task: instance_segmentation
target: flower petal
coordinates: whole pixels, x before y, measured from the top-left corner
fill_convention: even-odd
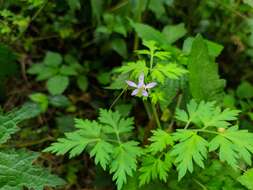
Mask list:
[[[142,88],[140,87],[144,86],[144,73],[141,73],[139,77],[139,78],[138,88]]]
[[[149,83],[146,85],[145,86],[146,89],[149,89],[154,87],[158,84],[156,82],[152,82],[150,83]]]
[[[137,88],[137,84],[132,81],[127,80],[126,82],[129,86]]]
[[[143,90],[142,93],[143,96],[148,97],[148,92],[145,90]]]
[[[139,91],[139,89],[135,89],[131,94],[133,96],[137,95]]]

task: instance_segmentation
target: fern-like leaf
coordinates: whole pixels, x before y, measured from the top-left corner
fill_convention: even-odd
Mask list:
[[[238,130],[238,126],[234,126],[222,132],[220,132],[217,136],[213,138],[209,145],[210,152],[211,151],[215,151],[213,150],[219,149],[219,156],[221,161],[224,161],[234,168],[238,167],[238,159],[241,158],[249,165],[251,165],[251,155],[253,152],[253,144],[252,140],[253,138],[253,134],[248,132],[247,130]]]
[[[172,165],[172,162],[171,157],[169,153],[167,153],[162,157],[157,157],[150,155],[149,155],[144,158],[143,159],[142,165],[139,171],[140,171],[140,177],[139,175],[140,183],[139,181],[140,186],[147,184],[151,182],[151,180],[156,180],[158,179],[165,182],[167,181],[168,173]]]
[[[130,77],[131,76],[133,78],[138,78],[141,73],[144,73],[146,75],[148,73],[149,69],[146,65],[146,62],[144,60],[140,60],[136,62],[129,62],[117,69],[116,72],[123,73],[121,74],[127,73],[131,73]]]
[[[148,139],[152,142],[151,143],[147,149],[148,149],[148,151],[154,154],[155,154],[162,151],[166,149],[167,146],[172,146],[173,144],[173,140],[171,135],[165,131],[160,129],[159,129],[152,131],[153,135]]]
[[[171,156],[175,156],[176,157],[175,162],[177,166],[177,170],[179,171],[179,175],[178,178],[179,180],[186,174],[187,170],[191,172],[193,172],[193,162],[194,162],[199,166],[203,168],[204,168],[204,164],[203,161],[207,156],[207,152],[208,142],[204,139],[201,137],[195,132],[184,130],[178,130],[174,135],[174,137],[175,141],[179,141],[179,143],[175,145],[171,152]]]
[[[215,102],[206,102],[202,101],[198,104],[193,98],[187,106],[187,112],[183,110],[179,109],[176,110],[176,118],[181,121],[188,124],[193,123],[198,126],[223,128],[227,128],[228,126],[233,125],[229,122],[236,120],[237,119],[240,112],[239,110],[228,109],[222,110],[217,106],[215,106]]]
[[[113,180],[115,180],[119,190],[123,187],[123,185],[127,180],[127,176],[132,176],[136,170],[137,164],[137,157],[142,154],[142,149],[138,146],[138,142],[134,141],[126,141],[128,136],[132,132],[133,128],[133,118],[123,118],[118,112],[114,112],[101,109],[100,108],[98,121],[93,121],[78,119],[75,120],[75,125],[78,130],[74,131],[75,132],[66,133],[64,138],[60,138],[54,143],[43,151],[55,153],[60,156],[69,152],[71,157],[79,155],[85,150],[89,152],[90,156],[95,158],[95,164],[100,164],[104,170],[108,167],[111,173],[113,173]]]
[[[116,180],[116,182],[118,189],[122,189],[123,185],[123,184],[127,182],[127,176],[133,176],[134,171],[136,171],[137,165],[137,157],[141,155],[142,153],[141,148],[138,147],[138,143],[134,141],[128,141],[128,142],[120,144],[119,146],[115,147],[113,155],[113,159],[110,167],[110,172],[113,173],[113,180]]]
[[[178,79],[182,76],[188,72],[187,70],[181,67],[180,67],[176,64],[165,64],[159,63],[152,69],[151,76],[154,81],[157,81],[163,84],[164,83],[166,78],[173,79]]]

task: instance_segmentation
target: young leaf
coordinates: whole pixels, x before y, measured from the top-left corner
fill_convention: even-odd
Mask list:
[[[171,156],[175,156],[176,157],[175,162],[177,166],[177,170],[179,171],[178,179],[181,180],[182,177],[186,174],[187,170],[191,172],[192,174],[193,170],[193,162],[194,162],[199,166],[203,168],[204,168],[204,160],[207,156],[207,150],[208,142],[204,139],[201,137],[195,132],[184,130],[178,130],[174,135],[174,139],[180,142],[174,146],[171,152]]]
[[[221,100],[221,99],[223,95],[223,89],[225,85],[225,81],[219,78],[218,71],[218,67],[216,63],[214,62],[213,58],[210,57],[207,46],[203,38],[199,35],[198,35],[193,42],[191,51],[188,62],[189,76],[189,80],[190,90],[193,97],[195,99],[199,101],[202,100]]]
[[[34,160],[37,159],[38,155],[37,153],[29,152],[23,150],[17,151],[8,151],[1,151],[0,154],[0,190],[21,190],[25,187],[30,189],[39,190],[43,190],[45,186],[58,187],[56,186],[64,185],[64,181],[56,176],[51,174],[46,170],[37,166],[33,165]]]
[[[152,79],[159,82],[163,84],[164,83],[166,78],[173,79],[178,79],[183,75],[187,73],[187,70],[183,69],[185,68],[180,67],[176,64],[157,64],[152,70],[151,75]]]
[[[172,146],[173,144],[173,140],[171,135],[165,131],[160,129],[158,129],[151,132],[153,133],[152,136],[148,139],[152,142],[151,143],[148,147],[148,151],[149,151],[154,154],[155,154],[162,151],[166,149],[167,146]]]
[[[140,60],[136,62],[129,62],[125,65],[122,66],[115,71],[119,72],[123,74],[126,73],[131,73],[131,77],[138,78],[141,73],[147,74],[149,70],[149,69],[146,65],[145,61],[144,60]]]

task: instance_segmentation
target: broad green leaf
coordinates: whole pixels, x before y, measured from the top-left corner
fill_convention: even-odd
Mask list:
[[[88,87],[88,80],[86,76],[80,75],[79,77],[78,75],[77,82],[78,86],[82,91],[86,91]]]
[[[48,98],[45,94],[41,93],[33,93],[35,94],[31,94],[29,97],[31,100],[39,105],[43,113],[44,112],[47,110],[48,106]]]
[[[60,69],[59,71],[61,75],[72,76],[76,76],[78,74],[76,68],[74,66],[70,65],[66,66],[68,65],[63,65]]]
[[[208,142],[200,136],[195,132],[184,130],[178,130],[174,135],[174,139],[175,141],[179,141],[179,143],[174,146],[171,152],[171,156],[175,156],[175,164],[177,165],[177,169],[179,173],[178,175],[178,179],[181,180],[185,175],[187,171],[187,170],[192,173],[193,171],[193,163],[195,163],[199,166],[203,168],[204,168],[204,162],[203,162],[207,157],[207,152]]]
[[[67,2],[71,10],[79,10],[81,7],[80,0],[67,0]]]
[[[31,189],[38,190],[42,190],[46,187],[55,187],[60,186],[66,184],[63,180],[56,176],[51,174],[47,170],[34,165],[33,164],[34,160],[39,156],[37,153],[31,152],[27,152],[23,150],[15,151],[1,151],[0,154],[0,190],[23,190],[24,187]]]
[[[103,85],[108,85],[110,83],[111,79],[111,72],[100,72],[98,76],[97,77],[98,82]]]
[[[164,27],[162,33],[165,34],[167,39],[168,43],[172,44],[178,40],[179,39],[183,37],[187,32],[187,29],[186,31],[184,23],[179,23],[181,24],[173,25],[168,25]]]
[[[10,75],[14,75],[16,73],[17,69],[17,64],[15,63],[16,59],[16,56],[12,50],[8,47],[0,43],[0,76],[1,81],[3,77],[6,77]]]
[[[252,7],[253,9],[253,1],[251,0],[243,0],[244,3]]]
[[[39,63],[35,63],[31,65],[31,66],[27,71],[28,74],[38,74],[44,71],[42,70],[46,68],[47,67],[43,64]]]
[[[44,67],[42,71],[39,73],[38,74],[36,78],[37,81],[41,81],[49,79],[52,77],[54,77],[58,72],[58,68],[48,67]]]
[[[46,54],[45,59],[44,57],[43,64],[44,64],[51,67],[58,67],[62,62],[62,57],[59,53],[48,51]]]
[[[65,108],[69,106],[71,104],[69,100],[66,96],[62,95],[58,95],[54,96],[49,96],[48,98],[49,104],[54,106],[56,107]]]
[[[205,43],[206,43],[209,55],[213,58],[217,58],[215,57],[219,56],[223,49],[223,46],[215,42],[208,40],[204,39]],[[183,48],[183,52],[187,54],[190,54],[192,47],[192,46],[194,39],[193,37],[189,37],[184,41]]]
[[[149,9],[154,12],[157,18],[160,18],[164,13],[165,15],[165,8],[164,6],[167,0],[150,0],[148,6]]]
[[[125,41],[122,39],[113,39],[111,42],[112,49],[115,51],[124,58],[128,57],[127,56],[127,47]]]
[[[236,91],[236,93],[239,98],[252,98],[253,96],[253,85],[246,81],[243,81],[238,87]]]
[[[206,44],[202,37],[199,34],[194,40],[188,62],[189,76],[189,84],[191,93],[194,99],[199,100],[197,101],[204,100],[208,100],[206,101],[213,100],[220,101],[224,95],[224,91],[225,81],[219,78],[218,71],[218,66],[210,56],[208,52],[208,49]]]
[[[158,43],[159,44],[163,45],[168,43],[167,40],[166,35],[157,30],[150,26],[145,24],[139,23],[137,23],[131,22],[131,24],[134,29],[138,35],[142,40],[146,40],[147,41],[152,40]]]
[[[100,0],[91,0],[90,2],[91,4],[92,16],[94,20],[95,18],[96,22],[100,23],[101,16],[103,12],[103,9],[104,1]]]
[[[50,93],[50,94],[54,95],[58,95],[63,93],[65,91],[69,84],[69,80],[68,77],[60,75],[57,75],[51,78],[47,81],[47,88]]]

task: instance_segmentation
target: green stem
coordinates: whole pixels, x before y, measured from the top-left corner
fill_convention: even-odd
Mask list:
[[[206,186],[205,186],[200,182],[196,179],[192,179],[204,190],[208,190]]]
[[[153,56],[154,52],[152,51],[151,50],[151,54],[150,57],[151,55],[150,60],[150,73],[153,67],[153,60],[154,54]]]
[[[158,128],[161,128],[161,126],[157,111],[155,105],[151,103],[154,117]]]
[[[187,129],[189,126],[191,122],[191,120],[189,120],[186,124],[184,128],[185,129]]]
[[[114,105],[115,105],[118,100],[123,94],[127,89],[127,85],[115,99],[111,105],[109,109],[111,110]]]
[[[175,110],[176,112],[177,108],[179,108],[181,104],[182,100],[182,96],[183,98],[182,94],[179,94],[176,106]],[[169,128],[170,130],[172,128],[175,122],[174,117],[173,117],[170,123]],[[175,113],[174,112],[174,114],[175,114]]]
[[[152,120],[152,113],[151,112],[153,111],[151,111],[147,101],[143,101],[145,109],[147,113],[149,120]]]
[[[222,135],[222,133],[214,131],[207,130],[203,129],[192,129],[189,131],[201,132],[213,134],[220,135]]]

